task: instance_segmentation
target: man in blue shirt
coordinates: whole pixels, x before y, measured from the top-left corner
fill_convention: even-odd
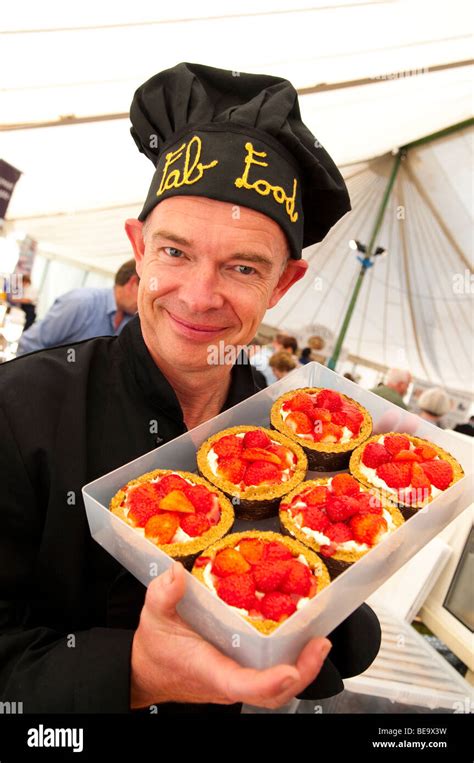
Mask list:
[[[115,276],[115,283],[113,289],[89,288],[80,288],[72,290],[57,298],[44,318],[31,326],[20,338],[17,355],[64,344],[93,338],[98,336],[117,335],[137,311],[137,297],[139,280],[135,266],[135,259],[126,262],[120,267]]]

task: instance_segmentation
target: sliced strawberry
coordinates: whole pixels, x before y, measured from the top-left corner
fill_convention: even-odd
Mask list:
[[[412,468],[411,464],[402,462],[396,463],[389,463],[381,464],[376,470],[377,476],[384,480],[389,487],[398,488],[408,487],[411,481]]]
[[[414,488],[419,489],[427,489],[431,494],[431,482],[421,465],[417,463],[412,465],[412,478],[411,483]]]
[[[432,447],[428,445],[423,445],[415,448],[414,452],[421,457],[421,461],[423,462],[435,459],[437,455],[437,451]]]
[[[259,610],[259,605],[255,595],[255,583],[252,575],[248,573],[246,574],[233,574],[218,580],[216,587],[217,592],[220,598],[230,605],[248,610]]]
[[[127,504],[129,508],[127,519],[136,526],[140,527],[144,527],[149,518],[159,512],[159,508],[157,496],[152,483],[145,483],[129,489],[127,493]]]
[[[381,501],[377,494],[366,492],[362,492],[355,498],[358,502],[359,506],[359,514],[368,513],[379,514],[380,516],[383,512],[383,509]]]
[[[275,454],[263,448],[249,448],[243,450],[241,454],[242,460],[247,461],[264,461],[275,464],[279,467],[281,466],[281,462],[279,457]]]
[[[202,556],[201,556],[196,559],[194,566],[198,568],[205,567],[212,561],[210,557]]]
[[[374,442],[369,442],[364,449],[361,460],[364,465],[370,468],[376,468],[384,463],[390,462],[392,459],[392,455],[382,444]]]
[[[273,483],[281,481],[281,471],[275,464],[264,461],[253,461],[246,467],[243,479],[244,484],[248,486],[259,485],[265,482]]]
[[[234,484],[238,484],[242,481],[246,467],[246,462],[239,458],[235,457],[230,457],[226,458],[220,458],[218,464],[218,471],[220,475]]]
[[[311,420],[306,414],[302,412],[297,411],[289,414],[285,420],[285,424],[295,433],[308,434],[313,431],[313,425]]]
[[[314,432],[314,438],[316,442],[327,443],[334,443],[339,441],[343,434],[343,428],[332,423],[326,423],[322,425],[322,432]]]
[[[246,432],[243,439],[243,448],[268,448],[271,444],[271,440],[268,435],[264,432],[258,429]]]
[[[332,415],[327,409],[314,406],[311,412],[310,417],[312,418],[314,425],[316,422],[327,423],[332,422]]]
[[[319,485],[310,489],[302,494],[302,497],[308,505],[313,505],[318,506],[326,503],[329,492],[328,487]]]
[[[208,521],[211,526],[215,526],[219,522],[221,515],[220,507],[217,499],[215,505],[204,515]]]
[[[332,478],[331,485],[331,490],[337,495],[344,495],[355,496],[359,494],[360,490],[360,485],[352,476],[346,473],[341,473]]]
[[[239,551],[249,564],[256,564],[262,559],[264,551],[264,544],[260,539],[246,538],[239,542]]]
[[[220,577],[225,577],[229,575],[242,574],[250,571],[251,567],[241,553],[235,549],[231,548],[226,548],[216,554],[212,569],[212,573]]]
[[[191,501],[197,513],[207,513],[212,510],[217,500],[216,494],[212,492],[204,485],[188,485],[184,491],[186,496]]]
[[[408,462],[420,462],[423,460],[421,456],[414,451],[410,450],[399,450],[393,457],[393,461],[396,462],[403,461]]]
[[[185,514],[180,517],[180,526],[186,534],[192,537],[196,537],[200,536],[210,528],[210,523],[207,517],[202,513],[200,514]]]
[[[276,560],[286,560],[292,558],[292,554],[290,550],[282,543],[278,541],[271,541],[266,543],[265,544],[263,558],[265,561]]]
[[[354,516],[349,522],[354,538],[357,542],[373,546],[379,541],[384,533],[386,533],[388,527],[385,518],[371,513]]]
[[[158,544],[169,544],[172,540],[179,526],[179,519],[176,513],[165,512],[151,517],[147,522],[145,526],[145,537]]]
[[[193,504],[181,490],[173,490],[158,502],[160,510],[191,514],[195,514],[196,510]]]
[[[287,574],[287,568],[277,561],[263,561],[253,566],[252,570],[257,590],[261,592],[267,593],[278,590]]]
[[[313,530],[324,533],[330,523],[330,521],[326,513],[320,507],[312,506],[302,512],[303,516],[303,525]]]
[[[451,484],[453,477],[453,469],[450,463],[441,459],[437,459],[435,460],[421,463],[421,467],[432,484],[433,485],[440,490],[444,490]]]
[[[360,410],[354,406],[347,404],[343,404],[342,410],[346,417],[346,425],[354,434],[358,434],[361,426],[364,420],[364,416]]]
[[[355,497],[345,495],[337,496],[339,495],[330,494],[326,506],[326,513],[330,520],[335,523],[343,522],[359,512],[359,503]]]
[[[288,594],[273,592],[265,595],[261,601],[261,611],[265,618],[274,621],[279,622],[294,613],[296,609],[296,604]]]
[[[308,393],[298,392],[283,405],[284,410],[289,410],[297,412],[303,412],[312,419],[312,412],[314,408],[314,402]]]
[[[341,522],[339,522],[329,526],[325,534],[333,543],[330,545],[343,543],[348,541],[353,540],[353,534],[349,526]]]
[[[317,406],[328,409],[330,411],[337,411],[341,410],[343,404],[343,400],[340,394],[328,389],[324,389],[317,394],[316,401]]]
[[[300,596],[306,597],[310,591],[311,583],[311,572],[308,566],[296,559],[292,559],[284,563],[284,575],[280,587],[280,591],[287,594],[296,594]]]
[[[218,456],[227,458],[240,456],[243,446],[243,439],[239,438],[234,435],[225,435],[213,444],[213,450]]]
[[[163,477],[156,483],[154,483],[155,489],[158,493],[160,498],[173,490],[182,490],[184,493],[189,485],[181,476],[174,474],[168,474]]]
[[[285,446],[272,444],[267,450],[275,454],[279,458],[281,466],[284,469],[293,467],[296,461],[296,458],[291,450]]]
[[[384,441],[383,445],[393,456],[401,450],[410,450],[410,442],[406,436],[396,434],[394,435],[388,435],[384,437]]]

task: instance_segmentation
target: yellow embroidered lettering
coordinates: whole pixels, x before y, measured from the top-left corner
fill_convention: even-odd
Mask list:
[[[202,144],[201,140],[198,136],[194,136],[188,144],[184,143],[176,150],[166,154],[166,158],[160,185],[156,195],[159,196],[166,190],[196,183],[203,177],[204,171],[213,167],[219,163],[216,159],[207,164],[200,163]],[[169,170],[170,166],[180,159],[183,155],[184,150],[184,164],[182,170],[178,169]]]
[[[245,146],[247,154],[244,160],[245,167],[241,177],[235,179],[235,186],[239,188],[244,188],[254,190],[262,196],[268,196],[272,191],[274,199],[277,203],[284,204],[288,215],[292,222],[296,222],[298,218],[298,214],[295,210],[297,179],[294,177],[292,197],[288,197],[283,188],[279,186],[274,186],[264,179],[260,179],[250,183],[248,178],[251,165],[255,165],[267,167],[268,163],[264,161],[260,161],[254,157],[266,158],[267,152],[257,152],[251,143],[247,142]]]

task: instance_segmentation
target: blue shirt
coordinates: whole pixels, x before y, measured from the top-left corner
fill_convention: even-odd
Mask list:
[[[79,288],[70,291],[56,299],[52,306],[43,319],[33,324],[20,338],[17,355],[20,355],[42,349],[101,336],[117,335],[133,316],[126,314],[116,330],[114,326],[114,320],[117,308],[113,289],[89,288]]]

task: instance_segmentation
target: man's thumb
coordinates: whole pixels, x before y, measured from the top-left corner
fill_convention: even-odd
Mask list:
[[[168,570],[156,578],[149,584],[146,597],[147,602],[152,608],[155,613],[164,616],[171,616],[175,614],[175,607],[184,594],[185,588],[185,572],[182,564],[178,562],[174,562]]]

